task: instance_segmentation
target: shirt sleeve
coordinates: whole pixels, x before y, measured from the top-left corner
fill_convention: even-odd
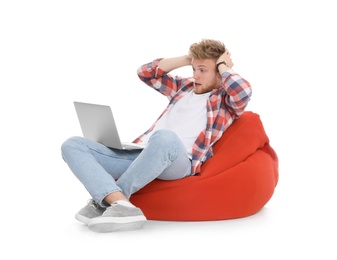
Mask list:
[[[149,63],[143,65],[138,68],[137,73],[139,78],[146,84],[162,94],[168,97],[170,101],[174,95],[175,96],[178,91],[185,85],[189,83],[188,80],[183,78],[179,76],[173,76],[163,71],[158,65],[161,59],[157,59]]]
[[[252,94],[252,89],[250,83],[232,70],[230,69],[225,72],[221,75],[222,77],[222,85],[221,89],[225,90],[225,104],[228,111],[238,117],[244,112],[245,108],[248,104],[249,101]]]

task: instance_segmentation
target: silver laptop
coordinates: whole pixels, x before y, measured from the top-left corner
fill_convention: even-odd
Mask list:
[[[76,111],[82,131],[84,137],[102,144],[108,147],[112,148],[128,150],[139,149],[143,149],[145,145],[132,143],[133,142],[121,142],[113,115],[110,106],[78,102],[75,101],[74,103]]]

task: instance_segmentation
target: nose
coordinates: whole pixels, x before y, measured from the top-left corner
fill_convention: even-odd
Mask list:
[[[194,79],[198,79],[199,77],[197,72],[195,70],[193,74]]]

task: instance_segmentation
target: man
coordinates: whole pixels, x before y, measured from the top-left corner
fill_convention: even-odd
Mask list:
[[[143,150],[124,150],[112,149],[100,144],[81,137],[71,137],[62,144],[62,156],[72,171],[85,187],[92,197],[88,204],[77,213],[75,218],[88,225],[89,229],[98,232],[107,232],[123,230],[133,230],[142,228],[146,222],[146,218],[141,210],[130,203],[129,198],[134,193],[156,178],[164,180],[175,180],[199,173],[203,163],[214,154],[212,147],[234,120],[242,114],[251,96],[251,88],[249,83],[232,70],[233,64],[230,54],[222,42],[203,38],[202,42],[191,44],[188,55],[171,58],[157,59],[140,67],[138,71],[139,78],[148,85],[169,98],[169,104],[151,128],[133,142],[147,144]],[[170,75],[169,72],[184,66],[192,66],[193,72],[193,78],[184,78]]]

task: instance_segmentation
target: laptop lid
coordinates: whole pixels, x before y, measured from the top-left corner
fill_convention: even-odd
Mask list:
[[[100,143],[112,148],[123,149],[123,148],[117,129],[113,115],[110,106],[94,104],[79,102],[75,101],[74,103],[77,114],[82,131],[84,137],[89,139]]]

